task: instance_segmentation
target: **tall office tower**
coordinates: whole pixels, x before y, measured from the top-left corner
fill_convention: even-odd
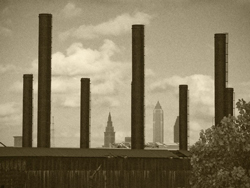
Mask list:
[[[113,124],[112,126],[111,114],[109,113],[107,124],[106,131],[104,133],[104,147],[111,147],[111,144],[115,143],[115,134]]]
[[[155,107],[153,114],[153,142],[158,142],[163,143],[164,141],[164,122],[163,111],[159,102],[160,101],[158,101]]]
[[[179,116],[177,116],[174,127],[174,143],[179,143]]]

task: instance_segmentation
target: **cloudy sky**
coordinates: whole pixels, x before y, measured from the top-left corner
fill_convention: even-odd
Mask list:
[[[91,79],[91,147],[98,147],[104,145],[104,132],[108,117],[108,113],[111,112],[117,142],[123,141],[125,136],[130,136],[131,116],[130,95],[132,47],[131,24],[145,24],[145,30],[145,128],[145,142],[152,142],[153,111],[158,99],[164,111],[165,143],[173,143],[173,126],[178,115],[178,88],[180,84],[188,84],[190,101],[189,143],[193,143],[198,139],[199,131],[212,125],[214,114],[214,33],[229,33],[229,86],[235,89],[235,99],[243,98],[248,101],[250,100],[250,52],[250,1],[246,0],[141,0],[102,0],[64,1],[48,0],[34,1],[0,0],[0,7],[0,90],[0,141],[9,146],[13,146],[13,136],[22,135],[22,88],[23,74],[34,74],[34,101],[33,146],[36,146],[37,115],[38,17],[39,13],[49,13],[53,14],[52,47],[52,115],[54,119],[54,130],[52,142],[52,146],[61,147],[79,147],[80,113],[79,105],[80,97],[80,79],[86,77]]]

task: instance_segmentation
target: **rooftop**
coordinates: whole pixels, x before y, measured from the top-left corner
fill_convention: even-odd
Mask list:
[[[171,151],[171,152],[167,150],[142,150],[120,149],[91,149],[69,148],[23,148],[5,147],[1,147],[0,150],[0,158],[3,157],[36,157],[40,156],[47,157],[102,157],[106,158],[107,157],[118,157],[141,158],[170,158],[189,157],[189,152],[176,151],[175,153]],[[181,152],[181,156],[178,154]]]

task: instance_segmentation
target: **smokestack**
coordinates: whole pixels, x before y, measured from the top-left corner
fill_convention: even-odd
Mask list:
[[[131,118],[131,137],[132,135],[131,144],[131,148],[134,149],[144,149],[144,25],[133,25],[132,28],[132,98],[131,103],[132,101]]]
[[[38,75],[38,137],[37,146],[40,147],[50,148],[50,130],[51,116],[50,118],[51,110],[51,48],[52,38],[51,40],[52,32],[52,14],[39,14],[39,42]]]
[[[179,88],[179,150],[187,150],[188,148],[188,136],[187,138],[188,132],[188,86],[186,85],[180,85]]]
[[[80,117],[80,148],[89,148],[90,138],[90,79],[88,78],[82,78],[81,81],[81,98]]]
[[[33,75],[31,74],[24,74],[23,77],[23,124],[22,143],[22,147],[32,147],[32,137],[33,113]]]
[[[223,34],[219,33],[221,34],[215,34],[215,125],[218,125],[225,115],[225,103],[224,99],[226,86],[227,78],[227,54],[228,48],[227,44],[228,34],[224,33]]]
[[[225,93],[225,108],[226,114],[225,114],[227,117],[230,113],[230,115],[234,115],[234,89],[232,88],[226,88]]]

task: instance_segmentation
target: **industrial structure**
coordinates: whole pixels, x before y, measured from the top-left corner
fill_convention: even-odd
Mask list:
[[[187,150],[186,143],[186,132],[187,127],[184,121],[187,119],[186,104],[185,100],[187,87],[181,92],[180,109],[180,136],[181,150],[170,151],[166,150],[144,150],[144,135],[144,25],[132,25],[132,80],[131,113],[131,149],[89,149],[90,136],[90,91],[89,87],[90,83],[90,79],[82,79],[81,82],[80,135],[80,148],[71,149],[61,148],[50,148],[51,84],[51,48],[52,18],[52,14],[39,14],[39,58],[38,65],[39,69],[38,82],[38,133],[37,148],[26,147],[20,148],[12,148],[4,147],[0,148],[0,187],[3,188],[47,188],[90,187],[94,188],[141,187],[147,188],[158,187],[166,187],[170,188],[181,187],[189,188],[189,177],[191,169],[190,160],[190,154]],[[110,114],[108,123],[112,123]],[[28,137],[26,133],[22,136]],[[32,108],[30,104],[28,108]]]
[[[215,91],[215,125],[217,125],[220,123],[224,116],[228,116],[229,114],[233,115],[233,103],[234,99],[233,94],[233,88],[227,88],[228,82],[228,34],[226,33],[216,33],[214,39],[215,37]]]
[[[52,14],[39,14],[39,35],[38,68],[38,108],[37,123],[38,127],[37,140],[37,147],[50,148],[50,134],[51,112],[51,51],[52,45],[51,47],[52,41]]]
[[[154,109],[153,114],[153,140],[154,144],[156,142],[164,143],[164,113],[160,104],[159,101],[158,101]]]
[[[234,115],[234,101],[235,103],[234,98],[234,89],[232,88],[226,88],[225,99],[224,98],[225,102],[225,114],[227,117],[230,113],[230,115]]]
[[[102,147],[111,148],[112,144],[116,143],[115,142],[115,134],[113,124],[111,118],[111,114],[109,113],[108,119],[107,123],[106,130],[104,133],[104,146]]]
[[[25,147],[32,147],[32,139],[33,121],[33,75],[31,74],[26,74],[24,75],[23,76],[23,117],[22,136],[23,134],[22,141],[22,146]]]
[[[179,149],[182,150],[186,150],[187,152],[188,146],[188,86],[186,85],[180,85],[179,88]]]
[[[80,148],[85,148],[85,149],[89,148],[90,144],[90,79],[88,78],[82,78],[81,81],[81,90],[80,115]]]
[[[133,25],[132,28],[132,86],[131,107],[132,105],[131,114],[131,145],[132,149],[143,149],[145,140],[144,135],[144,65],[144,25]]]

